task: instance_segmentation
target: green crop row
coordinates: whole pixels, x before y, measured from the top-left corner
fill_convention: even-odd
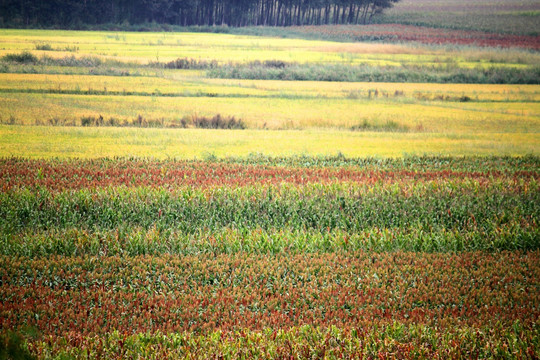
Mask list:
[[[326,184],[253,186],[238,188],[222,187],[203,189],[184,187],[172,189],[123,186],[55,192],[43,188],[10,190],[0,194],[0,253],[7,255],[43,256],[52,255],[162,254],[231,253],[327,252],[356,250],[385,251],[403,250],[438,252],[442,251],[539,249],[540,245],[539,223],[540,207],[540,192],[536,181],[495,179],[487,183],[469,179],[455,181],[439,179],[435,181],[367,185],[347,182]]]
[[[407,170],[415,172],[452,170],[473,173],[479,173],[489,171],[518,172],[529,171],[540,172],[540,157],[531,155],[525,156],[490,156],[486,157],[472,156],[408,156],[399,158],[363,157],[347,157],[342,154],[334,156],[312,156],[304,155],[282,156],[267,156],[263,154],[254,153],[244,157],[227,157],[220,159],[212,159],[216,161],[235,164],[313,168],[311,167],[357,167],[362,170],[371,170],[388,171]],[[121,159],[100,159],[95,161],[100,161],[106,163],[114,163]],[[48,160],[65,162],[71,160]]]
[[[319,169],[330,168],[347,168],[358,171],[372,171],[387,172],[403,170],[421,174],[430,171],[440,171],[463,172],[464,177],[471,174],[481,174],[489,172],[495,175],[502,172],[524,178],[540,176],[540,157],[531,155],[521,156],[418,156],[411,155],[397,158],[387,157],[348,157],[342,154],[322,156],[313,156],[302,154],[287,156],[270,156],[259,153],[251,153],[243,157],[230,156],[221,158],[213,157],[204,162],[199,160],[173,159],[161,160],[153,158],[125,157],[81,159],[63,158],[39,159],[40,160],[17,157],[0,158],[0,170],[7,175],[16,168],[75,167],[79,169],[90,169],[91,172],[102,171],[113,168],[165,168],[188,167],[199,168],[205,166],[215,167],[225,164],[248,166],[274,167]],[[519,175],[530,171],[529,175]]]
[[[535,228],[539,221],[540,209],[540,192],[535,181],[522,185],[499,181],[483,184],[474,180],[461,182],[437,181],[413,184],[368,185],[347,183],[323,184],[311,184],[303,186],[253,186],[236,189],[220,188],[201,190],[191,188],[174,190],[120,187],[52,193],[45,189],[31,191],[27,189],[10,191],[0,194],[0,228],[3,234],[32,229],[61,229],[75,227],[88,230],[113,229],[130,226],[162,230],[173,229],[187,233],[197,233],[202,229],[215,230],[227,227],[239,229],[269,229],[286,227],[295,230],[313,229],[320,231],[338,229],[353,232],[375,227],[433,230],[445,229],[463,231],[468,230],[493,231],[499,227],[514,222],[526,223]]]
[[[489,251],[538,249],[540,234],[538,227],[515,221],[488,231],[466,230],[433,230],[389,228],[368,228],[356,233],[339,230],[324,232],[312,230],[292,230],[288,228],[265,230],[258,229],[242,230],[227,228],[211,232],[204,230],[190,234],[172,230],[160,231],[154,228],[147,230],[135,227],[124,227],[113,230],[104,230],[91,232],[75,228],[58,230],[40,231],[30,231],[12,235],[4,234],[0,235],[0,255],[13,256],[22,256],[33,258],[57,255],[70,256],[127,256],[175,254],[179,255],[252,253],[273,255],[283,253],[289,254],[331,252],[345,253],[351,251],[387,252],[398,251],[429,252],[458,252],[480,250]]]
[[[487,327],[479,329],[466,326],[443,332],[436,327],[421,325],[407,325],[396,322],[392,324],[368,328],[348,330],[335,327],[323,328],[306,325],[285,330],[267,329],[263,331],[240,330],[230,334],[217,331],[202,335],[195,334],[190,332],[165,334],[159,332],[153,333],[122,334],[117,331],[104,334],[98,338],[94,337],[83,338],[79,340],[84,346],[77,346],[67,339],[57,343],[49,343],[43,340],[30,343],[30,347],[43,359],[114,359],[118,358],[141,359],[157,358],[162,359],[255,359],[352,359],[389,358],[412,359],[430,358],[535,359],[540,355],[540,331],[537,325],[531,329],[525,328],[518,320],[509,328],[495,327]],[[15,344],[22,343],[22,338],[7,334],[3,336],[6,347],[11,344],[13,354],[27,353],[27,359],[32,359],[22,344],[15,348]]]

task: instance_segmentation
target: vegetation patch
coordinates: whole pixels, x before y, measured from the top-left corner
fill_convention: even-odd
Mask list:
[[[270,66],[264,63],[252,63],[248,64],[230,64],[211,69],[207,73],[208,77],[217,78],[272,80],[306,81],[378,82],[457,83],[496,84],[540,84],[540,66],[525,69],[515,68],[498,68],[494,67],[469,69],[465,68],[442,66],[400,66],[377,67],[366,65],[311,64],[284,64],[280,67]]]
[[[149,128],[190,128],[213,129],[245,129],[246,125],[242,120],[232,116],[223,116],[219,114],[210,117],[193,114],[189,116],[185,116],[178,120],[166,120],[162,118],[158,119],[147,118],[139,114],[133,119],[110,117],[106,118],[101,115],[95,116],[84,116],[79,119],[53,117],[45,121],[38,120],[34,125],[57,126],[70,126],[93,127],[126,127]],[[13,115],[5,120],[0,120],[0,123],[11,125],[17,124],[17,120]]]
[[[54,51],[71,52],[75,52],[79,51],[79,47],[75,46],[54,47],[51,44],[47,43],[43,43],[39,44],[35,44],[35,50],[48,51]]]
[[[236,119],[234,116],[230,117],[224,117],[219,114],[212,117],[208,117],[196,115],[191,115],[193,116],[183,118],[181,121],[182,126],[185,127],[192,125],[197,128],[214,129],[245,129],[246,127],[245,123],[240,119]]]
[[[215,68],[219,65],[216,60],[209,61],[205,60],[189,58],[179,58],[169,62],[164,63],[156,62],[150,62],[148,65],[151,67],[160,67],[168,69],[210,69]]]
[[[359,124],[352,126],[351,129],[353,131],[377,131],[398,132],[407,132],[411,130],[408,126],[389,120],[382,124],[372,123],[365,119]],[[419,125],[415,130],[422,130],[423,126]]]
[[[6,62],[10,62],[22,64],[35,64],[39,61],[37,57],[30,52],[21,52],[23,53],[18,53],[8,54],[4,55],[1,59]]]

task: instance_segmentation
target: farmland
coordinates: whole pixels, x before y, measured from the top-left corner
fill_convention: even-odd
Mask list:
[[[485,0],[480,0],[473,2],[469,2],[461,0],[416,0],[400,2],[388,12],[382,22],[396,22],[408,24],[432,26],[452,29],[475,30],[487,31],[493,33],[522,34],[529,34],[538,36],[538,27],[539,7],[537,2],[533,0],[522,1],[518,0],[505,0],[501,1]]]
[[[95,147],[102,156],[128,154],[138,156],[199,158],[207,154],[220,156],[259,153],[276,156],[298,154],[324,155],[340,153],[350,156],[400,156],[404,154],[511,155],[538,154],[539,107],[537,38],[529,37],[522,47],[500,48],[462,45],[458,40],[453,48],[415,43],[353,43],[226,34],[184,33],[133,33],[3,30],[0,37],[3,59],[0,66],[0,118],[4,140],[0,146],[4,155],[37,157],[46,156],[88,157]],[[228,131],[226,136],[211,132],[201,132],[193,127],[246,127],[246,132]],[[84,125],[177,128],[173,130],[91,129]],[[17,125],[38,125],[13,131]],[[355,27],[368,36],[372,30]],[[313,33],[314,29],[305,26],[302,31]]]
[[[509,354],[524,358],[537,356],[539,283],[538,244],[539,158],[410,158],[403,160],[291,157],[279,158],[257,157],[246,159],[192,161],[108,159],[90,160],[42,160],[6,159],[0,164],[1,184],[1,327],[21,330],[31,352],[45,358],[64,356],[100,358],[132,356],[187,357],[205,358],[208,354],[236,357],[368,357],[379,356],[428,357],[463,356],[497,357]]]
[[[463,9],[456,1],[401,3],[383,16],[381,21],[415,15],[394,24],[229,28],[190,28],[180,32],[145,32],[0,29],[0,358],[15,352],[41,359],[189,358],[354,359],[539,358],[540,354],[540,60],[538,35],[524,24],[491,23],[504,14],[534,20],[537,3],[524,1],[486,8],[483,0],[468,8],[482,20],[468,27],[459,21],[449,30],[449,24]]]

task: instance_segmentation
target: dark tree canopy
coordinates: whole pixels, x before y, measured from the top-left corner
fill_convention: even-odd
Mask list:
[[[234,27],[255,25],[281,26],[335,24],[365,24],[370,22],[373,16],[390,7],[400,0],[0,0],[0,25],[24,27],[29,26],[67,26],[72,27],[83,24],[92,25],[111,23],[121,23],[138,24],[150,22],[183,26],[198,25],[225,25]]]

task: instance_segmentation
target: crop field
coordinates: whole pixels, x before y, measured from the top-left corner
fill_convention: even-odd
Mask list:
[[[322,33],[322,36],[329,39],[342,40],[369,41],[385,41],[393,43],[408,42],[415,42],[434,45],[447,45],[451,44],[470,45],[485,47],[520,48],[530,48],[538,50],[540,44],[538,35],[528,35],[506,34],[478,31],[441,28],[434,28],[429,26],[409,25],[415,22],[409,20],[407,24],[391,24],[371,25],[359,27],[355,25],[327,26],[312,26],[294,27],[292,31],[305,36],[309,36],[309,34]],[[432,26],[435,25],[432,19],[426,23]]]
[[[95,358],[142,357],[175,358],[242,357],[275,358],[393,358],[499,357],[534,358],[538,356],[540,281],[539,244],[540,164],[537,157],[468,158],[414,157],[393,160],[349,159],[342,157],[255,157],[219,160],[191,161],[116,159],[80,160],[31,160],[10,157],[0,161],[0,264],[0,327],[23,333],[26,350],[42,358]]]
[[[259,153],[276,156],[297,154],[326,155],[341,153],[350,156],[401,156],[405,154],[510,155],[538,154],[540,116],[537,38],[524,36],[522,45],[508,48],[462,45],[458,40],[450,48],[413,42],[394,43],[390,37],[387,42],[343,42],[227,34],[189,33],[146,33],[2,30],[0,34],[0,120],[4,136],[0,148],[4,156],[47,156],[88,157],[90,153],[114,156],[125,154],[140,156],[198,158],[208,155],[220,156]],[[203,136],[197,127],[244,128],[248,131],[224,130],[226,136],[213,135]],[[133,127],[137,129],[99,129],[98,134],[87,126]],[[313,32],[315,28],[290,29],[290,34]],[[111,138],[120,132],[125,135],[106,144],[99,137]],[[21,136],[9,136],[17,125],[38,125],[14,131]],[[139,127],[160,127],[162,131],[140,131]],[[367,36],[376,28],[356,28]],[[325,27],[331,32],[354,27]],[[268,139],[270,143],[253,139]],[[349,34],[344,40],[355,38]]]
[[[538,153],[538,135],[534,133],[519,134],[491,133],[477,135],[387,132],[381,131],[296,130],[263,131],[255,130],[231,131],[216,129],[147,129],[108,127],[79,128],[75,127],[29,126],[0,126],[1,152],[11,156],[35,158],[93,158],[105,156],[112,157],[150,157],[160,159],[174,158],[179,159],[210,159],[214,157],[224,158],[229,156],[242,157],[264,154],[272,156],[289,156],[301,154],[314,156],[343,155],[350,157],[405,157],[416,154],[425,154],[429,155],[450,154],[457,156],[490,156],[494,154],[517,156]]]
[[[454,29],[485,31],[495,33],[539,35],[538,22],[540,18],[540,4],[534,0],[479,0],[472,2],[464,0],[412,0],[399,2],[385,16],[380,22],[396,22],[404,24],[422,25]]]
[[[406,0],[378,19],[392,24],[287,27],[187,28],[182,32],[139,32],[0,29],[0,359],[309,359],[540,359],[540,40],[531,23],[537,21],[538,4],[533,1],[477,1],[466,8],[460,0],[442,1]],[[456,21],[464,10],[478,18],[477,23]]]

